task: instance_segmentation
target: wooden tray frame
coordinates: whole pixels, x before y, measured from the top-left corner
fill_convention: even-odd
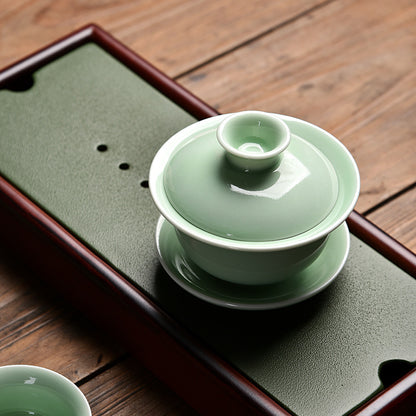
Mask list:
[[[7,244],[21,258],[28,262],[49,285],[68,301],[123,344],[128,351],[145,365],[158,377],[202,414],[275,415],[292,415],[284,407],[247,379],[228,363],[221,359],[156,305],[137,288],[91,251],[5,179],[0,176],[0,227],[3,245]],[[180,86],[96,25],[90,24],[44,48],[0,72],[0,88],[21,77],[30,74],[37,69],[83,44],[90,42],[97,44],[199,120],[219,113]],[[353,412],[353,416],[412,415],[416,404],[416,368]],[[405,247],[354,211],[347,221],[352,233],[412,276],[416,278],[416,256]]]

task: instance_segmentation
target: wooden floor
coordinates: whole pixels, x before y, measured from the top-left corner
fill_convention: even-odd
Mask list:
[[[255,109],[291,115],[314,123],[333,133],[349,148],[359,165],[362,187],[357,210],[412,250],[416,250],[416,2],[412,0],[297,0],[287,1],[265,0],[240,1],[222,0],[145,0],[139,1],[109,0],[0,0],[0,69],[87,23],[96,23],[221,112]],[[94,415],[190,415],[194,413],[186,404],[119,348],[117,341],[97,332],[70,308],[63,305],[36,282],[33,273],[17,261],[0,252],[0,364],[23,363],[45,366],[62,373],[78,384],[88,397]]]

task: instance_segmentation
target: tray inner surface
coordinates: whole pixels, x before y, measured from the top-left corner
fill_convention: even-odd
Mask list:
[[[342,415],[358,405],[381,388],[378,370],[381,363],[395,359],[416,362],[416,318],[415,309],[416,283],[414,279],[389,262],[368,246],[353,236],[350,256],[342,273],[330,287],[314,298],[295,306],[273,311],[259,312],[233,311],[210,305],[194,298],[175,285],[164,272],[157,258],[154,237],[158,214],[145,183],[152,158],[159,147],[175,132],[196,120],[95,44],[91,43],[78,48],[35,72],[33,86],[24,92],[0,91],[0,173],[142,290],[171,315],[290,410],[298,415]],[[96,150],[102,144],[108,146],[106,151]],[[119,168],[122,163],[128,164],[128,169]]]

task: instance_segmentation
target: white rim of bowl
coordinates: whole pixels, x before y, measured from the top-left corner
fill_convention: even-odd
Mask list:
[[[175,134],[163,144],[156,154],[151,165],[149,173],[149,187],[153,200],[161,215],[178,230],[200,242],[233,250],[260,252],[283,250],[299,247],[325,237],[345,221],[352,211],[358,199],[360,188],[360,178],[357,164],[348,150],[337,138],[323,129],[311,123],[289,116],[275,114],[287,123],[306,126],[319,132],[335,143],[343,154],[347,158],[355,176],[355,191],[348,205],[337,218],[338,219],[315,234],[313,230],[319,225],[301,234],[286,239],[255,242],[239,240],[234,240],[212,234],[190,223],[175,210],[168,201],[163,185],[163,173],[166,165],[174,151],[179,148],[188,139],[192,140],[198,137],[198,132],[205,126],[204,134],[210,126],[214,134],[217,127],[222,120],[231,114],[223,114],[198,121],[186,127]],[[160,180],[162,183],[163,196],[158,195],[157,191]]]

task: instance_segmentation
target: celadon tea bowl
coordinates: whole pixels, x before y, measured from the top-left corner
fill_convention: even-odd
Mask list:
[[[320,255],[330,234],[344,223],[356,203],[359,192],[359,173],[355,162],[345,146],[332,135],[318,127],[304,121],[286,116],[255,111],[246,111],[212,117],[190,125],[174,135],[160,148],[152,163],[149,176],[149,185],[152,197],[162,216],[175,227],[178,240],[191,261],[212,276],[229,282],[248,285],[261,285],[279,282],[306,268]]]
[[[0,416],[26,416],[30,415],[37,416],[91,416],[91,411],[88,403],[85,397],[78,387],[65,377],[60,374],[48,369],[42,367],[27,365],[9,365],[0,367]]]

